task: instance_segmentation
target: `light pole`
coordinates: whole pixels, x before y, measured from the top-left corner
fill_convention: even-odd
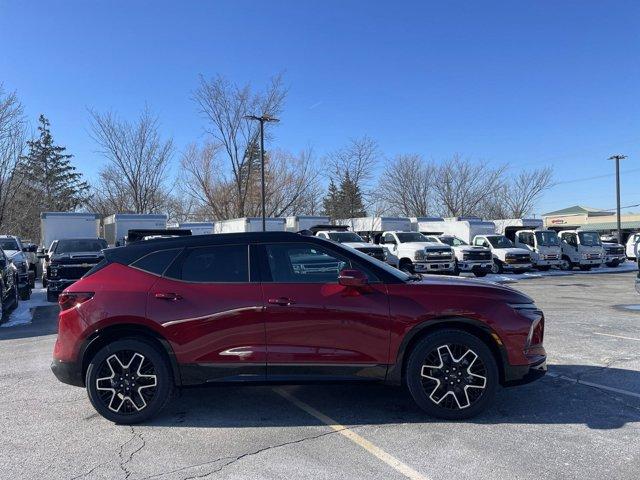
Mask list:
[[[261,170],[261,191],[262,213],[262,232],[266,231],[266,217],[265,194],[265,176],[264,153],[264,122],[279,122],[279,119],[270,116],[265,114],[261,116],[247,115],[244,118],[248,120],[258,121],[260,124],[260,148]]]
[[[616,176],[616,185],[617,207],[617,235],[618,243],[621,243],[622,239],[621,230],[621,216],[620,185],[619,162],[627,157],[624,155],[617,154],[610,157],[609,156],[609,160],[615,160]]]

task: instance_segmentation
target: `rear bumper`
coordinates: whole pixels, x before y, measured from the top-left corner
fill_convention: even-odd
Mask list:
[[[547,371],[546,356],[543,356],[535,360],[532,364],[526,365],[505,365],[503,386],[508,387],[530,383],[543,377]]]
[[[65,362],[55,359],[51,362],[51,369],[53,373],[60,382],[75,386],[84,387],[84,383],[80,366],[75,362]]]

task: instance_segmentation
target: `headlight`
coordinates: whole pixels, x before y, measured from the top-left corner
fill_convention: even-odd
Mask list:
[[[57,276],[58,271],[57,267],[50,267],[49,270],[49,274],[52,278],[53,277]]]
[[[582,259],[588,259],[589,257],[589,255],[585,253],[584,252],[581,256]]]
[[[524,304],[509,304],[510,307],[523,317],[531,321],[531,324],[527,338],[526,345],[528,347],[534,345],[542,344],[544,332],[544,316],[542,311],[533,303],[526,303]]]
[[[424,260],[426,257],[425,251],[424,250],[420,250],[415,252],[415,260],[420,261],[420,260]]]

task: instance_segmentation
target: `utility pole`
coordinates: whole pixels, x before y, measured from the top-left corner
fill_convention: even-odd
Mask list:
[[[264,150],[264,122],[279,122],[279,120],[268,115],[257,116],[253,115],[246,115],[244,118],[248,120],[258,121],[260,124],[260,149],[261,171],[261,192],[262,214],[262,231],[266,232],[266,221],[265,188],[265,173]]]
[[[610,157],[609,156],[609,160],[615,160],[616,178],[616,186],[617,208],[617,235],[618,243],[622,243],[621,224],[621,211],[620,188],[620,175],[619,164],[620,160],[628,158],[624,155],[617,154]]]

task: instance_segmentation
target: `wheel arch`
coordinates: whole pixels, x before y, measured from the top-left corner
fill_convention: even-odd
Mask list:
[[[464,331],[477,337],[486,344],[494,356],[498,368],[500,385],[505,382],[505,368],[508,364],[508,359],[505,347],[496,332],[487,325],[477,320],[464,317],[444,317],[428,320],[413,327],[405,336],[398,350],[395,363],[390,367],[386,379],[387,383],[398,385],[403,384],[405,380],[405,373],[408,359],[412,350],[420,340],[428,335],[441,330],[450,329],[456,329]]]
[[[165,354],[170,364],[174,379],[176,385],[180,385],[181,381],[180,370],[173,349],[168,341],[157,332],[150,328],[141,324],[129,323],[123,323],[109,326],[95,332],[85,340],[80,351],[81,380],[84,387],[84,382],[89,362],[102,347],[113,341],[127,337],[132,337],[143,338],[158,347],[161,352]]]

